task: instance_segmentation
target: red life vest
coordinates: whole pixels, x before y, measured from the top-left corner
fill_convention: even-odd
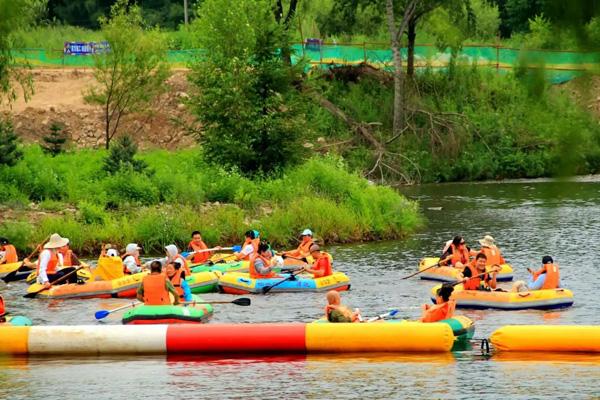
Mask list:
[[[5,261],[7,264],[10,263],[14,263],[18,262],[18,256],[15,248],[13,245],[7,244],[8,245],[4,245],[4,249],[5,253],[4,258],[5,256]]]
[[[464,266],[465,265],[469,263],[469,253],[465,245],[463,245],[463,249],[459,250],[454,244],[450,244],[450,248],[452,252],[451,261],[450,261],[452,265],[456,265],[457,262],[461,262]]]
[[[463,290],[476,290],[480,287],[482,282],[487,286],[488,274],[486,273],[482,276],[478,276],[480,273],[475,266],[475,260],[466,266],[471,272],[471,277],[463,285]]]
[[[6,312],[5,310],[5,306],[3,297],[1,295],[0,297],[0,317],[4,316]]]
[[[545,279],[544,284],[541,289],[555,289],[559,287],[560,275],[559,269],[557,265],[551,264],[545,264],[540,270],[535,272],[533,277],[535,281],[541,274],[545,273],[546,275]]]
[[[452,308],[449,302],[445,302],[445,303],[433,305],[426,311],[425,315],[422,319],[422,322],[427,323],[437,322],[446,319],[451,318],[453,315]]]
[[[141,261],[138,256],[135,256],[131,254],[127,253],[122,256],[121,257],[122,261],[124,261],[127,257],[132,256],[134,257],[136,264],[138,267],[141,266]],[[130,275],[131,273],[125,264],[123,264],[123,273],[127,275]]]
[[[182,271],[180,268],[179,270],[175,270],[175,274],[171,277],[167,277],[173,285],[178,294],[181,299],[184,297],[184,291],[182,287],[182,276],[181,278]]]
[[[38,258],[36,270],[38,276],[39,275],[40,269],[40,264],[43,252],[50,252],[51,257],[49,261],[48,262],[46,270],[46,274],[53,274],[57,272],[57,269],[59,262],[58,254],[48,249],[44,249]]]
[[[320,256],[318,258],[314,263],[311,269],[318,271],[320,271],[312,275],[317,278],[329,276],[333,273],[329,254],[325,252],[321,252]]]
[[[505,261],[501,255],[501,253],[499,249],[495,246],[487,247],[488,246],[480,248],[480,253],[481,253],[485,254],[487,258],[486,261],[486,266],[491,265],[500,265],[505,263]]]
[[[198,264],[206,262],[210,257],[211,256],[211,252],[206,251],[198,253],[194,253],[192,260],[193,264]],[[188,248],[194,251],[198,251],[207,249],[208,248],[206,244],[202,241],[199,243],[192,241],[188,244]]]
[[[144,277],[142,282],[144,291],[143,301],[145,305],[171,305],[171,302],[167,288],[167,279],[165,275],[161,274],[151,274]]]
[[[250,260],[249,269],[249,274],[251,278],[256,279],[260,279],[271,278],[275,276],[276,274],[272,271],[265,275],[258,273],[254,265],[257,258],[261,259],[266,267],[270,265],[270,261],[263,257],[258,255],[254,255]]]

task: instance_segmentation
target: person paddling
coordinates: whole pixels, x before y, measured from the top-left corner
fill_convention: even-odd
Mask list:
[[[65,246],[61,247],[58,251],[59,253],[62,257],[61,266],[66,267],[73,267],[81,265],[80,261],[77,257],[69,247],[69,246],[68,242]]]
[[[258,247],[257,254],[253,255],[250,261],[249,270],[250,277],[254,279],[263,279],[277,277],[273,270],[273,268],[275,261],[273,257],[273,253],[270,248],[269,244],[265,242],[261,242]]]
[[[487,256],[483,253],[479,253],[474,261],[470,262],[463,270],[463,290],[483,290],[490,291],[497,288],[497,273],[500,267],[496,265],[489,274],[486,271]]]
[[[420,321],[426,323],[436,322],[447,319],[452,318],[455,310],[456,304],[455,300],[450,298],[454,288],[448,285],[443,285],[436,292],[436,305],[424,304],[422,307],[422,316]]]
[[[140,252],[141,248],[135,243],[130,243],[126,246],[125,253],[121,256],[123,263],[123,272],[126,274],[134,274],[142,272],[143,268],[142,264],[140,260]]]
[[[455,267],[462,270],[469,262],[470,258],[469,249],[466,245],[464,238],[461,236],[455,236],[451,242],[447,243],[443,251],[443,254],[441,258],[441,264]]]
[[[329,276],[333,274],[330,256],[327,252],[321,252],[319,245],[313,244],[310,249],[310,253],[315,261],[311,267],[304,267],[303,270],[304,271],[312,274],[314,278],[319,278]]]
[[[494,238],[490,235],[485,235],[484,238],[479,240],[481,247],[479,251],[474,252],[473,256],[479,253],[485,254],[487,258],[486,265],[498,265],[505,264],[505,259],[503,258],[499,249],[495,244]]]
[[[313,232],[309,229],[305,229],[301,234],[301,242],[298,247],[294,250],[286,251],[282,253],[283,257],[290,256],[294,258],[301,258],[299,259],[305,258],[310,255],[310,247],[314,244],[313,237]]]
[[[245,234],[245,240],[241,247],[240,252],[233,253],[237,260],[249,260],[256,254],[258,247],[260,243],[260,235],[258,231],[254,230],[248,230]]]
[[[204,263],[210,259],[212,251],[201,251],[209,248],[205,243],[202,238],[201,232],[195,230],[192,234],[192,239],[188,245],[188,251],[192,253],[185,257],[194,264],[199,264]],[[215,247],[218,249],[220,247]],[[202,252],[195,252],[200,251]]]
[[[326,296],[328,304],[325,308],[325,316],[328,321],[334,323],[339,323],[360,322],[361,318],[360,316],[360,312],[358,309],[354,312],[345,306],[341,304],[341,297],[339,292],[332,290],[327,292]]]
[[[175,288],[164,273],[162,275],[162,265],[160,261],[152,261],[150,264],[150,274],[144,277],[137,291],[137,299],[147,305],[164,305],[179,304],[179,296]],[[174,302],[171,301],[170,294],[172,294]]]
[[[551,256],[544,256],[542,259],[542,266],[539,270],[534,272],[529,268],[527,269],[531,276],[527,283],[520,281],[515,282],[511,291],[519,292],[524,291],[535,290],[556,289],[561,287],[559,266],[555,264]]]
[[[47,288],[52,287],[51,283],[75,270],[75,267],[66,267],[59,270],[58,268],[61,263],[62,255],[58,253],[60,248],[64,248],[70,241],[66,238],[62,238],[58,233],[54,233],[50,237],[49,241],[43,246],[43,249],[39,256],[36,266],[37,270],[37,282]],[[68,278],[58,284],[71,283],[77,283],[77,275],[74,273],[68,276]],[[32,264],[27,258],[23,260],[25,265]]]
[[[16,250],[14,246],[10,243],[8,239],[4,238],[0,238],[0,265],[5,264],[9,264],[18,262],[18,255]]]
[[[169,263],[165,268],[165,273],[167,277],[175,289],[178,295],[180,300],[188,301],[192,301],[192,296],[191,291],[187,282],[185,279],[185,273],[180,262],[173,263]]]

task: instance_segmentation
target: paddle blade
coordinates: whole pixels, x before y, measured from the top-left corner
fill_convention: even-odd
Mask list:
[[[242,248],[241,247],[240,245],[236,245],[231,248],[233,252],[240,252]]]
[[[102,319],[108,316],[111,313],[107,310],[100,310],[95,313],[95,318],[98,320]]]
[[[250,306],[251,304],[251,299],[249,298],[239,298],[234,300],[230,303],[235,304],[241,306]]]
[[[398,309],[395,309],[389,312],[389,316],[392,317],[396,315],[399,311]]]
[[[39,292],[39,291],[35,292],[32,292],[28,293],[23,296],[25,298],[35,298]]]

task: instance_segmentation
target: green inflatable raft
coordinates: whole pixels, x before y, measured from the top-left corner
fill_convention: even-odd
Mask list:
[[[123,315],[122,324],[197,324],[207,322],[213,314],[213,307],[209,304],[203,304],[201,299],[194,295],[194,301],[197,302],[184,305],[169,305],[159,306],[141,305],[129,310]]]

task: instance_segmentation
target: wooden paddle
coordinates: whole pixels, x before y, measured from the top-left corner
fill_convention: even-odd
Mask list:
[[[15,279],[13,279],[17,274],[23,265],[23,262],[19,262],[17,267],[12,271],[6,275],[2,278],[5,283],[7,283],[12,281]],[[28,259],[30,258],[38,252],[42,246],[50,237],[50,235],[49,234],[42,242],[38,244],[30,254],[26,257],[24,258]]]
[[[47,289],[48,289],[54,285],[65,280],[70,276],[77,273],[78,270],[84,268],[83,266],[79,266],[72,271],[59,278],[52,282],[50,282],[50,287],[47,288],[43,286],[45,285],[38,284],[38,286],[42,286],[40,289],[32,291],[28,293],[23,296],[25,298],[34,298],[41,292]]]
[[[424,269],[410,275],[406,276],[400,279],[404,280],[422,273],[432,268],[440,266],[440,265],[448,260],[448,257],[447,259],[441,260],[434,264]]]
[[[270,290],[286,281],[292,280],[296,279],[294,278],[305,270],[303,269],[302,269],[297,272],[292,274],[288,277],[282,280],[275,284],[270,286],[266,286],[262,288],[262,292],[263,294],[267,294]]]

